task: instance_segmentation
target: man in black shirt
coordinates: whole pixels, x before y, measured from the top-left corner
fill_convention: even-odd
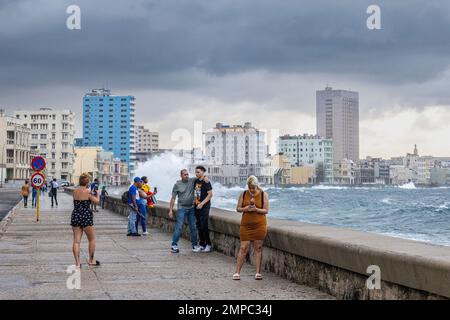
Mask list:
[[[206,182],[203,180],[206,171],[205,167],[201,166],[197,166],[195,172],[197,179],[194,184],[194,199],[195,211],[197,222],[197,227],[200,241],[199,244],[201,247],[201,252],[211,252],[212,248],[209,233],[208,221],[209,219],[209,213],[211,205],[210,201],[213,195],[212,192],[212,187],[210,182]]]

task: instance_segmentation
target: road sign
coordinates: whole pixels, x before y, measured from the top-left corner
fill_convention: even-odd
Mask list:
[[[31,177],[31,184],[33,187],[40,188],[44,185],[45,181],[45,179],[44,175],[39,172],[35,172]]]
[[[37,156],[32,159],[31,166],[33,170],[37,172],[41,171],[45,168],[46,164],[44,158]]]

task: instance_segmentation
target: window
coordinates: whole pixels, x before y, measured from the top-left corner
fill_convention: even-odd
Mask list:
[[[39,134],[38,136],[38,134],[33,134],[32,133],[31,138],[35,140],[38,139]]]
[[[31,124],[31,129],[34,130],[32,129],[36,130],[39,129],[39,125],[37,124]]]
[[[47,134],[41,134],[40,137],[40,139],[47,139]]]
[[[43,130],[47,130],[48,128],[48,124],[40,124],[40,129]]]

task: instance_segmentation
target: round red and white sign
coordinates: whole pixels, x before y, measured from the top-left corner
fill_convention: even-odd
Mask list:
[[[44,185],[45,181],[45,179],[44,175],[38,172],[35,172],[31,177],[31,184],[33,187],[40,188]]]

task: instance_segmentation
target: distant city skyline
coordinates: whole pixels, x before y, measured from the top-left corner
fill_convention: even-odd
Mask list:
[[[2,49],[0,57],[0,106],[10,115],[16,110],[38,109],[44,107],[72,110],[75,114],[76,137],[82,137],[82,96],[92,88],[107,86],[118,95],[136,96],[136,123],[160,134],[160,148],[170,148],[177,143],[170,141],[171,133],[179,127],[193,131],[194,120],[202,120],[206,129],[213,128],[216,122],[237,124],[249,121],[260,129],[280,129],[280,134],[315,133],[315,91],[327,86],[360,92],[360,158],[371,156],[388,158],[405,154],[416,143],[423,154],[450,156],[450,140],[441,138],[450,136],[450,45],[448,41],[450,22],[446,14],[450,9],[450,4],[435,0],[424,3],[418,0],[377,1],[382,11],[383,29],[370,31],[366,27],[366,9],[373,1],[323,1],[281,2],[272,0],[236,2],[219,1],[209,2],[193,0],[188,3],[173,1],[136,1],[132,7],[125,2],[78,0],[82,15],[82,30],[68,30],[65,25],[67,1],[38,0],[26,3],[19,1],[1,3],[0,38]]]

